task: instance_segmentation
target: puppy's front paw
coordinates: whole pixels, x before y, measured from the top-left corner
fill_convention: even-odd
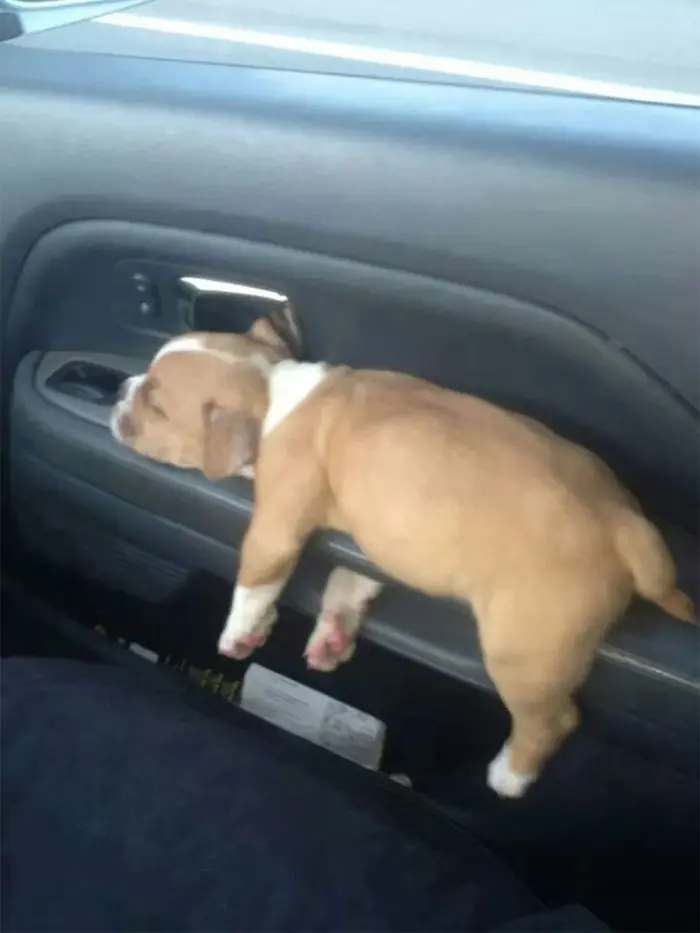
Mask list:
[[[242,660],[247,658],[255,650],[263,645],[267,639],[267,633],[255,634],[237,637],[232,637],[223,632],[218,643],[218,653],[235,660]]]
[[[234,617],[230,617],[220,636],[218,644],[218,653],[235,660],[242,660],[247,658],[258,648],[265,644],[271,629],[278,616],[274,607],[270,607],[263,617],[251,628],[241,631],[241,626]]]
[[[487,775],[487,785],[502,798],[516,799],[522,797],[530,786],[536,779],[535,775],[520,774],[511,770],[508,744],[506,743],[494,760],[489,764]]]
[[[321,672],[330,672],[334,670],[340,665],[351,658],[355,650],[355,633],[357,629],[356,620],[351,624],[345,619],[343,610],[326,610],[319,618],[305,650],[305,656],[309,668]]]

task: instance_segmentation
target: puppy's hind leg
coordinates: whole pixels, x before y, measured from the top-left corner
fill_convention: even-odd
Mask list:
[[[510,737],[488,768],[487,783],[499,796],[509,798],[521,797],[537,779],[543,766],[579,724],[579,714],[576,706],[570,697],[565,695],[544,695],[538,700],[518,695],[517,691],[503,691],[508,697],[502,696],[513,720]]]
[[[574,599],[569,601],[541,598],[528,608],[525,599],[511,598],[480,618],[479,627],[486,668],[512,718],[510,737],[488,769],[487,783],[499,796],[511,798],[521,797],[537,779],[543,767],[579,725],[579,712],[572,697],[587,676],[603,636],[622,607],[616,595],[602,592],[596,606]]]
[[[314,629],[305,650],[308,667],[318,671],[329,672],[335,670],[338,666],[351,658],[354,652],[357,634],[362,624],[369,602],[376,597],[382,588],[382,584],[344,568],[340,567],[334,569],[329,576],[323,595],[321,610]]]

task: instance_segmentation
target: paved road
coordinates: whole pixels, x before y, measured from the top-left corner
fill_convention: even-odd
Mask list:
[[[700,0],[265,0],[242,2],[235,0],[159,0],[142,8],[144,13],[237,26],[304,37],[333,39],[385,48],[469,58],[487,62],[696,93],[700,93]]]

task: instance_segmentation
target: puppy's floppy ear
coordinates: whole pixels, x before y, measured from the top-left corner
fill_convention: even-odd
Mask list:
[[[274,348],[287,358],[298,359],[302,351],[302,339],[301,330],[296,312],[290,302],[286,302],[266,317],[257,319],[248,332],[249,337]]]
[[[256,460],[261,428],[260,422],[249,413],[222,408],[211,399],[203,407],[204,431],[203,464],[202,468],[206,478],[214,480],[234,475],[243,467]]]

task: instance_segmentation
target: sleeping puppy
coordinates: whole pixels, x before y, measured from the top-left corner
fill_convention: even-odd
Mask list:
[[[231,609],[219,642],[220,653],[241,659],[265,641],[276,618],[275,603],[312,532],[323,527],[347,533],[386,574],[429,595],[469,602],[475,614],[486,668],[512,718],[511,736],[489,769],[488,784],[502,796],[522,796],[565,737],[576,728],[579,716],[572,696],[587,675],[601,641],[636,593],[681,619],[692,620],[692,603],[676,586],[674,563],[659,533],[600,459],[536,422],[469,395],[452,392],[408,375],[279,359],[232,338],[188,334],[163,346],[145,375],[132,380],[112,419],[115,437],[145,455],[198,467],[212,479],[254,470],[256,507],[245,539]],[[378,588],[377,583],[356,596],[357,618],[336,612],[322,613],[306,652],[313,664],[330,669],[351,654],[355,625]],[[346,577],[340,591],[354,593],[354,583]]]

